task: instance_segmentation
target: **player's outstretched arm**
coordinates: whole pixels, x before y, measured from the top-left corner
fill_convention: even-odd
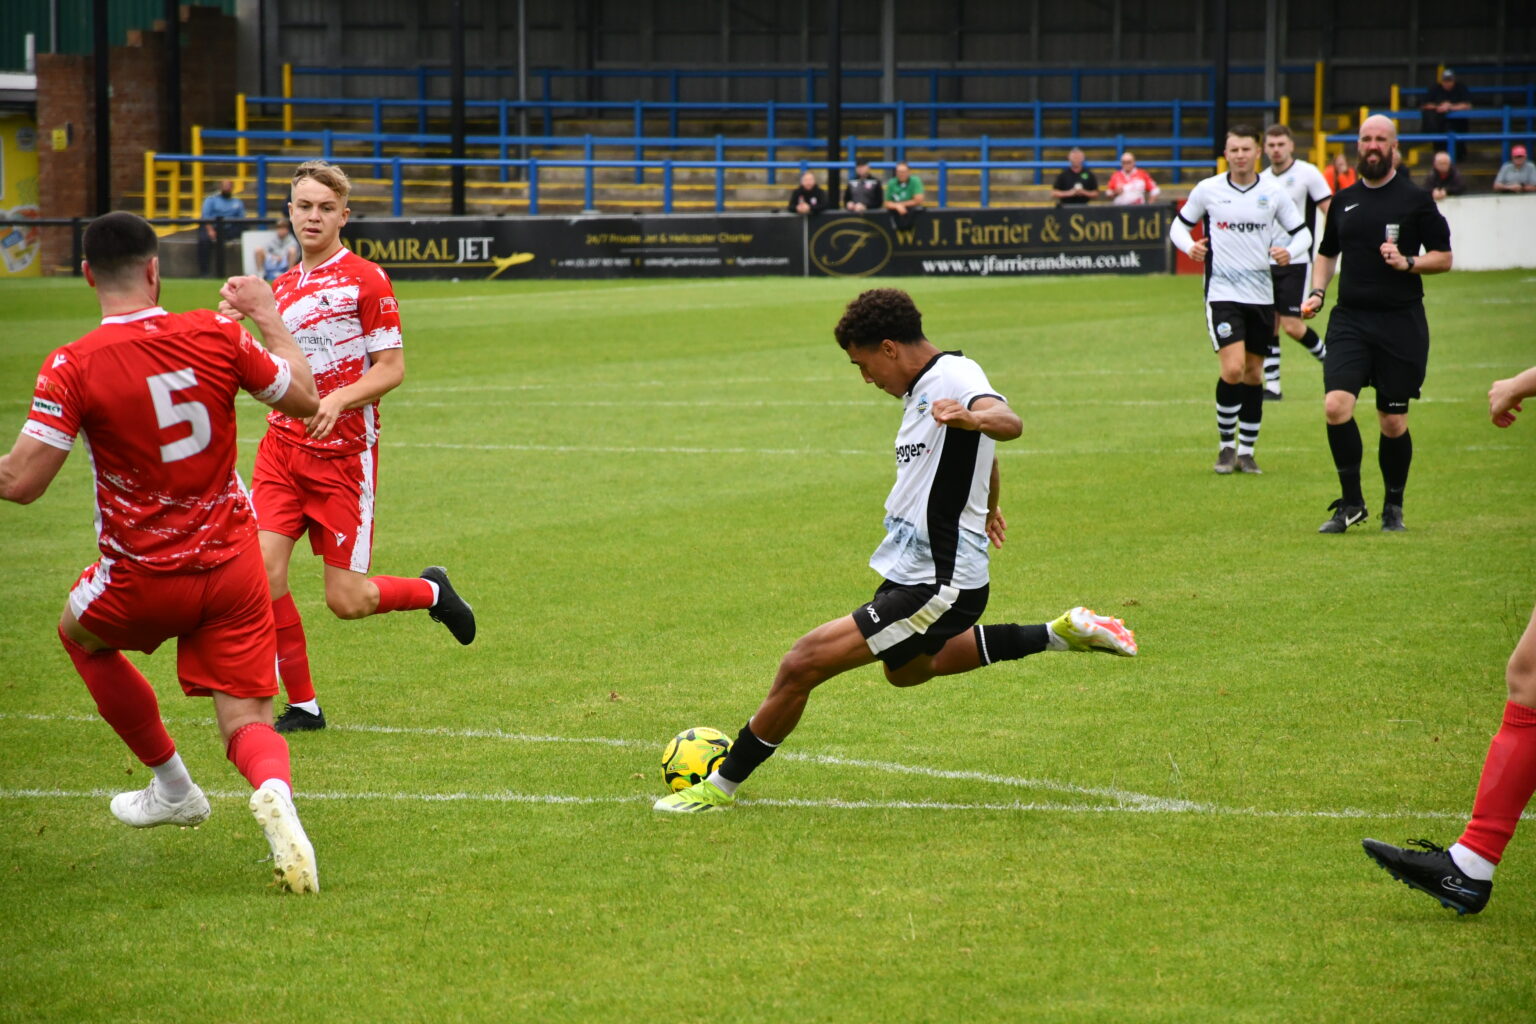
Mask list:
[[[302,418],[314,414],[318,407],[319,397],[308,359],[299,348],[278,312],[270,286],[258,276],[231,277],[220,290],[222,313],[226,305],[258,328],[263,346],[275,356],[288,363],[291,376],[290,384],[283,396],[273,403],[273,407],[288,415]]]
[[[1495,381],[1489,392],[1490,416],[1496,426],[1506,428],[1515,422],[1516,414],[1522,411],[1523,400],[1536,395],[1536,367],[1532,367],[1514,377]]]
[[[931,413],[936,421],[946,426],[979,431],[998,441],[1008,441],[1017,438],[1022,432],[1022,423],[1016,413],[1004,402],[994,397],[987,396],[976,399],[970,408],[952,399],[939,399],[932,404]]]
[[[0,499],[28,505],[42,495],[58,473],[68,455],[68,450],[55,447],[23,434],[18,437],[10,453],[0,457]]]

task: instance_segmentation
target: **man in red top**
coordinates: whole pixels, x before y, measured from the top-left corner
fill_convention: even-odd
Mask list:
[[[317,413],[299,418],[275,410],[257,453],[252,490],[277,633],[279,669],[290,704],[276,724],[280,732],[325,728],[311,677],[302,622],[288,587],[288,570],[296,540],[308,532],[312,550],[323,557],[326,604],[341,619],[355,619],[391,611],[425,609],[464,645],[476,635],[473,610],[454,590],[443,567],[428,567],[419,577],[369,576],[377,472],[378,400],[403,381],[404,366],[398,306],[385,271],[341,246],[340,230],[347,221],[350,183],[343,170],[318,160],[299,165],[291,182],[290,221],[302,247],[302,260],[272,284],[284,322],[308,358],[321,399]]]
[[[319,891],[314,852],[293,807],[288,744],[273,728],[275,646],[253,510],[237,473],[234,396],[239,389],[290,415],[314,415],[319,403],[309,366],[279,316],[266,285],[257,277],[231,278],[221,291],[225,304],[249,317],[262,331],[265,349],[236,323],[206,310],[173,315],[157,305],[160,286],[156,236],[148,223],[129,213],[111,213],[91,223],[83,236],[84,274],[99,296],[102,326],[47,356],[38,375],[29,417],[11,452],[0,459],[0,498],[26,504],[43,495],[78,438],[87,439],[95,483],[99,558],[75,583],[59,625],[60,640],[106,720],[154,775],[146,789],[117,795],[111,802],[112,814],[133,827],[202,823],[211,811],[203,791],[193,782],[161,720],[154,690],[121,650],[151,651],[175,636],[179,681],[187,695],[211,696],[228,757],[255,789],[249,805],[270,843],[277,884],[294,892]]]
[[[1104,192],[1110,197],[1115,205],[1139,205],[1149,203],[1159,196],[1159,187],[1146,171],[1137,167],[1134,153],[1127,151],[1121,155],[1121,169],[1112,174]]]

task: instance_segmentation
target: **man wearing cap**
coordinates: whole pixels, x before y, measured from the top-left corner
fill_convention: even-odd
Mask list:
[[[1516,144],[1511,151],[1511,160],[1503,165],[1496,176],[1493,186],[1494,192],[1522,193],[1536,192],[1536,165],[1529,163],[1526,146]]]
[[[1441,73],[1440,80],[1428,88],[1422,105],[1421,132],[1425,134],[1440,132],[1446,129],[1448,112],[1470,109],[1472,105],[1470,95],[1465,85],[1456,81],[1455,71],[1446,67]]]

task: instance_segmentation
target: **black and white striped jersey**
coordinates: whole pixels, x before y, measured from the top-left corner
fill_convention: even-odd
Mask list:
[[[981,396],[1000,398],[977,363],[957,351],[937,354],[915,377],[904,398],[903,418],[895,443],[896,481],[885,503],[887,536],[870,559],[870,566],[893,583],[950,585],[960,589],[976,589],[989,582],[985,523],[990,475],[996,442],[979,431],[945,427],[932,418],[932,404],[939,399],[950,398],[969,408]]]
[[[1286,171],[1276,175],[1272,165],[1261,172],[1261,178],[1267,178],[1275,181],[1284,189],[1316,240],[1321,235],[1316,227],[1317,207],[1320,202],[1331,198],[1332,192],[1318,168],[1309,162],[1297,159],[1293,161]],[[1310,248],[1306,259],[1293,261],[1293,265],[1311,261],[1312,252]]]
[[[1228,173],[1204,179],[1197,184],[1177,216],[1189,227],[1201,222],[1210,248],[1205,261],[1205,293],[1208,301],[1227,301],[1266,306],[1273,304],[1269,249],[1282,237],[1294,235],[1306,228],[1303,219],[1285,191],[1273,178],[1258,177],[1251,185],[1240,187],[1232,184]]]

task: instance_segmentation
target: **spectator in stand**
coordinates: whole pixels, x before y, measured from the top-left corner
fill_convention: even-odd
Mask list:
[[[1445,131],[1447,125],[1447,113],[1470,109],[1472,105],[1470,95],[1465,85],[1456,81],[1455,71],[1446,67],[1441,73],[1440,80],[1428,87],[1421,109],[1422,114],[1420,128],[1421,132],[1427,134]]]
[[[909,165],[903,160],[896,165],[893,178],[887,181],[884,187],[885,207],[892,215],[893,222],[898,229],[907,229],[911,227],[915,213],[923,207],[924,197],[924,187],[921,179],[911,174]]]
[[[278,278],[299,261],[300,253],[298,244],[291,232],[289,221],[283,217],[277,217],[275,224],[274,237],[265,244],[256,254],[254,273],[270,283]]]
[[[1500,169],[1493,184],[1493,191],[1511,193],[1536,192],[1536,165],[1532,165],[1527,158],[1527,148],[1522,145],[1515,145],[1511,151],[1511,161],[1505,163]]]
[[[1340,152],[1329,166],[1323,169],[1324,179],[1335,194],[1341,190],[1355,184],[1358,179],[1358,173],[1349,163],[1344,153]]]
[[[220,243],[238,237],[241,226],[226,221],[242,219],[246,216],[243,201],[235,197],[234,181],[226,179],[219,183],[218,191],[207,196],[201,208],[201,218],[205,221],[226,220],[224,224],[205,223],[200,226],[198,236],[198,259],[200,276],[209,276],[213,263],[214,248]]]
[[[1437,152],[1433,159],[1433,165],[1425,179],[1425,187],[1437,202],[1448,196],[1460,196],[1466,191],[1465,186],[1459,173],[1447,152]]]
[[[1070,205],[1085,204],[1099,195],[1099,189],[1095,175],[1084,166],[1085,153],[1080,147],[1073,147],[1069,153],[1069,167],[1061,172],[1055,180],[1052,193],[1059,205]]]
[[[1134,153],[1127,151],[1120,158],[1120,169],[1110,177],[1105,194],[1111,198],[1115,205],[1140,205],[1152,202],[1159,194],[1159,187],[1147,172],[1137,167]]]
[[[817,184],[816,178],[813,172],[807,170],[801,177],[799,185],[790,195],[787,207],[788,211],[803,215],[813,215],[824,211],[827,206],[827,196],[825,190]]]
[[[845,186],[843,197],[844,208],[850,212],[865,212],[879,210],[883,204],[883,192],[881,182],[873,174],[868,160],[860,157],[855,166],[856,175]]]

